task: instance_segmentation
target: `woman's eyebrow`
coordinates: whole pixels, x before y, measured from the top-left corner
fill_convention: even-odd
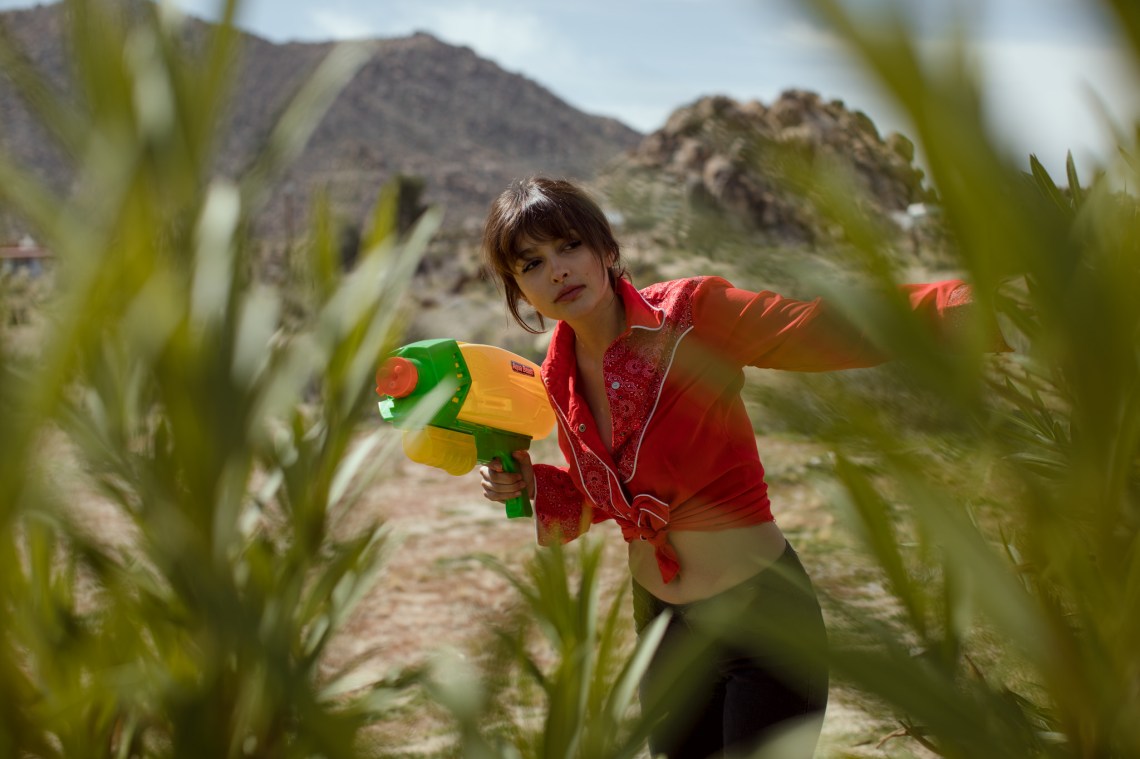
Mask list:
[[[558,236],[547,239],[537,240],[534,245],[516,250],[514,254],[516,259],[520,259],[535,254],[535,249],[544,245],[549,244],[556,248],[570,239]]]
[[[515,252],[511,260],[511,269],[517,269],[526,263],[529,258],[533,257],[533,248],[529,247],[528,248],[521,250]]]

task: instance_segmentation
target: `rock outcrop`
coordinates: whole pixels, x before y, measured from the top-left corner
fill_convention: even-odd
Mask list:
[[[662,128],[646,137],[638,148],[617,161],[603,179],[606,192],[616,197],[644,195],[647,188],[658,203],[670,196],[665,185],[682,190],[672,202],[718,215],[724,223],[760,233],[775,242],[816,244],[833,241],[843,233],[820,215],[802,181],[796,190],[795,172],[826,168],[831,178],[843,178],[861,210],[885,219],[932,199],[921,168],[916,166],[914,143],[897,133],[882,137],[870,118],[861,112],[848,110],[841,101],[825,101],[815,93],[791,89],[769,106],[757,101],[741,102],[722,96],[709,96],[676,111]]]

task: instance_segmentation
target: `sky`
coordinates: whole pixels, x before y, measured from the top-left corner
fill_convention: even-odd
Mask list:
[[[708,94],[770,103],[788,88],[808,89],[868,113],[884,134],[895,129],[913,137],[913,130],[835,36],[793,0],[423,0],[244,0],[238,20],[240,27],[274,42],[399,37],[423,30],[449,43],[467,46],[505,69],[534,80],[583,112],[616,118],[644,133],[661,127],[672,111]],[[931,56],[944,49],[956,21],[964,23],[984,77],[984,92],[993,129],[1012,154],[1023,162],[1034,152],[1051,171],[1062,171],[1066,152],[1071,149],[1080,167],[1102,162],[1116,152],[1107,123],[1132,124],[1140,111],[1140,65],[1126,57],[1124,42],[1098,0],[845,0],[849,6],[871,11],[882,6],[901,7]],[[222,0],[160,0],[201,18],[215,19]],[[31,6],[27,0],[0,0],[0,10]]]

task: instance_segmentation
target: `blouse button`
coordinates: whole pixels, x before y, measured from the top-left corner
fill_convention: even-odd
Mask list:
[[[611,383],[611,388],[615,390],[619,389],[621,387],[621,383],[619,381],[615,381]]]
[[[586,424],[582,423],[578,425],[578,431],[583,434],[586,430]]]

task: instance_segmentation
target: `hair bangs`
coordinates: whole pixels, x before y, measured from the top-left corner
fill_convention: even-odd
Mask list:
[[[525,204],[518,211],[518,217],[515,222],[504,225],[503,232],[510,237],[500,241],[501,249],[509,252],[513,263],[520,258],[520,240],[527,239],[539,242],[547,242],[553,240],[568,239],[578,232],[573,219],[573,209],[562,208],[545,195],[533,192]]]

